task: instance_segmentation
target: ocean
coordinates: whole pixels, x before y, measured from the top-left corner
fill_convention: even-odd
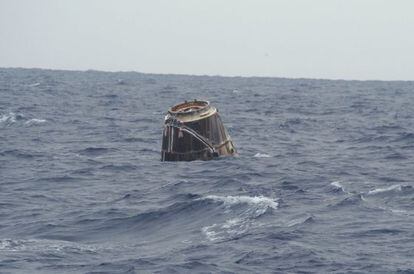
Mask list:
[[[0,273],[414,273],[414,81],[358,81],[142,74],[134,72],[71,71],[0,68]],[[218,109],[239,153],[238,157],[224,157],[212,161],[160,162],[160,153],[164,116],[168,108],[180,101],[205,98]]]

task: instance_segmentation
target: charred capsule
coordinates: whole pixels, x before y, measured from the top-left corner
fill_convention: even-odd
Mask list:
[[[204,160],[209,160],[222,155],[232,155],[236,154],[236,150],[232,141],[220,117],[216,108],[210,105],[209,101],[203,101],[196,100],[188,102],[180,103],[170,108],[165,118],[162,142],[161,161],[181,161]]]

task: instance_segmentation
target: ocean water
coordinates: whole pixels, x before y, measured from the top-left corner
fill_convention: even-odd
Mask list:
[[[128,72],[111,73],[92,71],[81,72],[28,69],[0,69],[0,273],[414,273],[414,82],[342,81],[269,78],[233,78],[198,76],[157,75]],[[195,98],[206,99],[218,108],[240,155],[206,162],[159,162],[164,114],[172,104]]]

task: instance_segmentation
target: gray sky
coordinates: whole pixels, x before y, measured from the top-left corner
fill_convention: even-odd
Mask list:
[[[414,80],[414,0],[239,0],[35,0],[0,0],[0,67],[30,67],[83,70],[90,69],[115,71],[124,70],[158,73],[292,77],[348,79]]]

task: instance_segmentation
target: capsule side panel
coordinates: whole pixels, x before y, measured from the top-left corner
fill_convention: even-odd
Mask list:
[[[190,134],[175,127],[165,126],[162,145],[161,158],[162,161],[188,161],[200,159],[201,160],[208,160],[213,158],[213,156],[210,152],[210,149],[197,139]]]
[[[207,146],[192,135],[175,127],[165,125],[163,134],[162,155],[161,160],[166,161],[188,161],[200,159],[201,160],[209,160],[215,157]],[[214,114],[201,119],[185,123],[183,124],[190,128],[206,139],[215,148],[217,155],[234,155],[236,150],[230,137],[218,113],[214,113]]]

